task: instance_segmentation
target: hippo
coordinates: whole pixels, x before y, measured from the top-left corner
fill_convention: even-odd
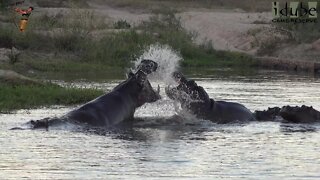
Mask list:
[[[307,106],[303,105],[301,107],[297,106],[283,106],[282,108],[278,107],[268,108],[268,110],[262,111],[255,111],[256,119],[260,121],[279,121],[285,123],[315,123],[320,122],[320,112],[316,110],[311,106]]]
[[[279,115],[279,114],[281,110],[281,108],[279,107],[274,107],[270,108],[270,107],[266,110],[260,111],[256,111],[255,110],[254,115],[257,121],[277,121],[281,122],[283,120]]]
[[[283,106],[280,111],[280,116],[286,121],[292,123],[315,123],[320,122],[320,112],[316,110],[311,106],[310,107],[303,105],[301,107],[297,106],[296,107],[288,106]]]
[[[194,80],[189,80],[180,72],[174,72],[172,76],[175,81],[179,84],[177,87],[172,88],[169,86],[165,89],[166,95],[171,99],[180,102],[182,109],[184,109],[195,115],[198,118],[209,120],[213,122],[222,124],[236,122],[246,122],[255,120],[253,113],[243,105],[238,103],[232,102],[220,101],[216,101],[209,97],[203,87],[197,85]]]
[[[147,78],[147,75],[157,70],[158,64],[150,60],[142,60],[136,73],[130,72],[126,80],[115,87],[112,91],[93,100],[71,111],[65,115],[59,118],[47,118],[35,121],[30,121],[31,128],[47,128],[51,125],[60,123],[67,122],[90,125],[90,126],[106,128],[113,127],[132,122],[134,117],[135,110],[139,107],[146,103],[151,103],[160,99],[159,90],[160,92],[159,85],[157,91],[154,90]]]

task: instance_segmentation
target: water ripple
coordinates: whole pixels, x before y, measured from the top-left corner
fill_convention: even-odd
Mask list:
[[[31,119],[38,119],[50,116],[60,116],[74,107],[54,107],[32,110],[22,110],[12,114],[0,114],[0,179],[132,179],[158,178],[167,179],[179,178],[184,179],[222,179],[320,179],[320,140],[319,125],[310,126],[284,125],[273,122],[260,123],[256,122],[242,125],[218,125],[208,122],[193,126],[136,127],[131,131],[119,133],[110,132],[103,135],[54,129],[47,131],[40,130],[10,131],[8,129],[23,123]],[[205,88],[214,99],[236,101],[244,104],[252,110],[259,109],[264,109],[270,106],[295,105],[311,105],[320,110],[320,81],[309,77],[293,76],[277,73],[263,73],[258,76],[247,78],[239,76],[232,79],[209,77],[211,78],[199,78],[197,82]],[[165,98],[153,105],[146,105],[137,111],[136,116],[143,117],[157,117],[165,115],[169,116],[175,114],[174,106],[170,100]],[[90,83],[74,84],[80,87],[97,87],[107,90],[115,86],[118,82],[95,85]],[[164,84],[161,84],[163,93]]]

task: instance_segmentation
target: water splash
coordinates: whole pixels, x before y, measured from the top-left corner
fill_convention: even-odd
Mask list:
[[[136,60],[135,65],[135,70],[143,59],[149,59],[154,61],[158,63],[158,68],[156,72],[150,75],[149,75],[148,79],[152,81],[160,81],[161,86],[174,85],[176,84],[172,77],[172,72],[179,70],[179,63],[182,59],[178,52],[174,51],[171,47],[167,45],[153,44],[145,50],[143,54]],[[146,108],[149,111],[144,111],[144,107],[138,109],[140,110],[136,113],[142,116],[147,116],[151,114],[154,116],[156,113],[156,117],[160,117],[164,115],[169,116],[178,115],[184,119],[185,123],[195,121],[195,120],[199,121],[195,116],[186,111],[182,109],[180,103],[171,100],[167,98],[164,99],[152,104],[152,109],[150,112],[150,108]],[[189,97],[184,98],[192,101],[191,97],[187,96]],[[162,97],[166,96],[166,94],[162,92]],[[144,105],[146,107],[149,105]]]
[[[166,84],[170,84],[174,83],[173,78],[172,80],[171,74],[179,69],[179,63],[182,59],[178,52],[174,51],[170,46],[166,45],[157,44],[153,44],[148,47],[141,56],[137,59],[135,63],[135,67],[137,67],[143,59],[149,59],[154,61],[158,63],[158,69],[156,73],[152,74],[149,78],[149,79],[162,81]]]
[[[157,83],[162,85],[162,89],[164,89],[163,85],[164,86],[177,84],[172,77],[172,73],[179,70],[179,63],[182,59],[178,52],[174,51],[171,47],[167,45],[153,44],[147,48],[144,52],[135,62],[135,70],[143,59],[149,59],[154,61],[158,63],[158,68],[156,72],[148,76],[148,79],[152,81],[158,81]],[[136,115],[145,117],[149,116],[158,117],[163,117],[163,119],[167,124],[166,117],[172,117],[170,116],[177,115],[183,118],[183,123],[195,122],[200,121],[195,116],[186,111],[182,109],[180,103],[174,101],[167,98],[163,98],[165,99],[160,100],[155,103],[152,103],[152,111],[151,108],[146,108],[150,105],[145,105],[139,109],[136,113]],[[162,91],[161,97],[165,97],[167,95]],[[163,115],[167,115],[164,118]],[[188,99],[192,100],[190,97]]]

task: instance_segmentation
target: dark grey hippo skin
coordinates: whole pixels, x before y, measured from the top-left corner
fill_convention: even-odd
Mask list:
[[[310,107],[303,105],[301,107],[295,106],[296,107],[288,106],[284,106],[281,108],[280,115],[282,118],[288,122],[295,123],[315,123],[320,122],[320,112],[316,110],[311,106]]]
[[[138,76],[133,76],[116,87],[109,93],[105,95],[101,96],[94,100],[70,112],[65,116],[67,119],[96,126],[108,127],[116,125],[125,122],[133,120],[134,113],[136,109],[146,103],[154,102],[160,98],[159,94],[153,90],[148,80],[139,76],[142,76],[138,74]],[[141,75],[144,76],[144,74]]]
[[[320,112],[314,109],[312,106],[310,107],[303,105],[301,107],[297,106],[294,107],[290,106],[277,107],[269,108],[263,111],[256,111],[252,113],[244,106],[238,103],[222,101],[215,101],[209,97],[205,90],[200,86],[197,85],[193,80],[189,80],[185,78],[183,74],[179,72],[173,73],[173,78],[180,84],[176,87],[172,88],[170,86],[166,88],[166,93],[169,98],[177,101],[181,103],[181,107],[187,110],[199,118],[210,120],[217,123],[247,122],[250,121],[269,121],[287,123],[316,123],[320,122]]]
[[[211,120],[212,122],[224,124],[224,123],[241,122],[253,121],[255,118],[251,112],[243,105],[238,103],[232,102],[220,101],[216,101],[209,97],[203,87],[197,85],[193,80],[189,80],[183,76],[183,74],[179,72],[175,72],[173,75],[174,79],[180,84],[176,87],[172,88],[170,86],[166,88],[166,93],[169,98],[180,102],[182,108],[185,109],[193,114],[197,117],[202,119]]]
[[[257,121],[277,121],[281,122],[282,120],[282,119],[279,115],[281,108],[279,107],[274,107],[270,108],[270,106],[267,110],[259,111],[255,111],[254,114]]]
[[[320,121],[320,112],[316,110],[311,106],[310,107],[303,105],[301,107],[297,106],[283,106],[282,108],[278,107],[268,108],[268,110],[262,111],[255,111],[256,119],[260,121],[280,121],[284,123],[319,123]]]
[[[139,69],[135,74],[131,72],[128,74],[128,78],[117,86],[110,92],[95,99],[87,103],[59,118],[47,118],[40,120],[34,121],[30,121],[29,124],[34,128],[47,128],[51,125],[65,122],[69,122],[85,124],[97,127],[101,127],[105,128],[117,126],[125,123],[129,123],[133,120],[134,114],[136,109],[146,103],[155,102],[161,98],[159,94],[159,87],[157,92],[153,89],[150,83],[147,78],[147,75],[157,70],[157,64],[150,60],[143,60],[138,68]]]

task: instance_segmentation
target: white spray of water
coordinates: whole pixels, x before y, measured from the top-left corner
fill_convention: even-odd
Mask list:
[[[178,52],[174,51],[171,47],[167,45],[153,44],[145,50],[143,54],[135,61],[135,70],[143,59],[147,59],[152,60],[158,63],[158,68],[156,72],[148,76],[148,79],[152,81],[157,81],[157,83],[161,85],[161,96],[164,97],[166,96],[164,92],[164,86],[176,84],[172,77],[172,73],[179,70],[179,63],[182,59]],[[200,121],[191,114],[181,109],[180,104],[171,100],[167,98],[163,98],[163,99],[151,104],[151,107],[147,104],[141,107],[136,113],[137,116],[146,116],[153,117],[151,116],[160,117],[164,115],[169,117],[176,114],[180,115],[184,119],[184,123],[195,121]]]
[[[172,48],[167,45],[153,44],[146,49],[143,53],[135,62],[135,70],[143,59],[147,59],[152,60],[158,63],[158,68],[156,72],[148,76],[148,80],[153,81],[152,86],[155,87],[153,83],[159,84],[161,89],[160,94],[162,97],[162,99],[154,103],[153,102],[151,107],[149,104],[145,104],[145,105],[139,108],[139,109],[135,114],[138,116],[157,116],[155,117],[166,115],[171,116],[175,114],[175,109],[173,106],[173,101],[166,98],[166,94],[164,92],[164,87],[174,82],[171,75],[174,71],[178,70],[179,66],[179,61],[182,59],[179,54],[172,49]]]
[[[165,83],[166,84],[172,84],[173,82],[172,76],[171,76],[173,72],[178,70],[179,66],[179,63],[182,59],[178,52],[174,51],[171,47],[167,45],[154,44],[147,48],[141,56],[137,59],[135,63],[135,67],[137,67],[143,59],[147,59],[152,60],[158,63],[158,67],[157,71],[150,76],[149,79],[154,80],[159,80]]]

